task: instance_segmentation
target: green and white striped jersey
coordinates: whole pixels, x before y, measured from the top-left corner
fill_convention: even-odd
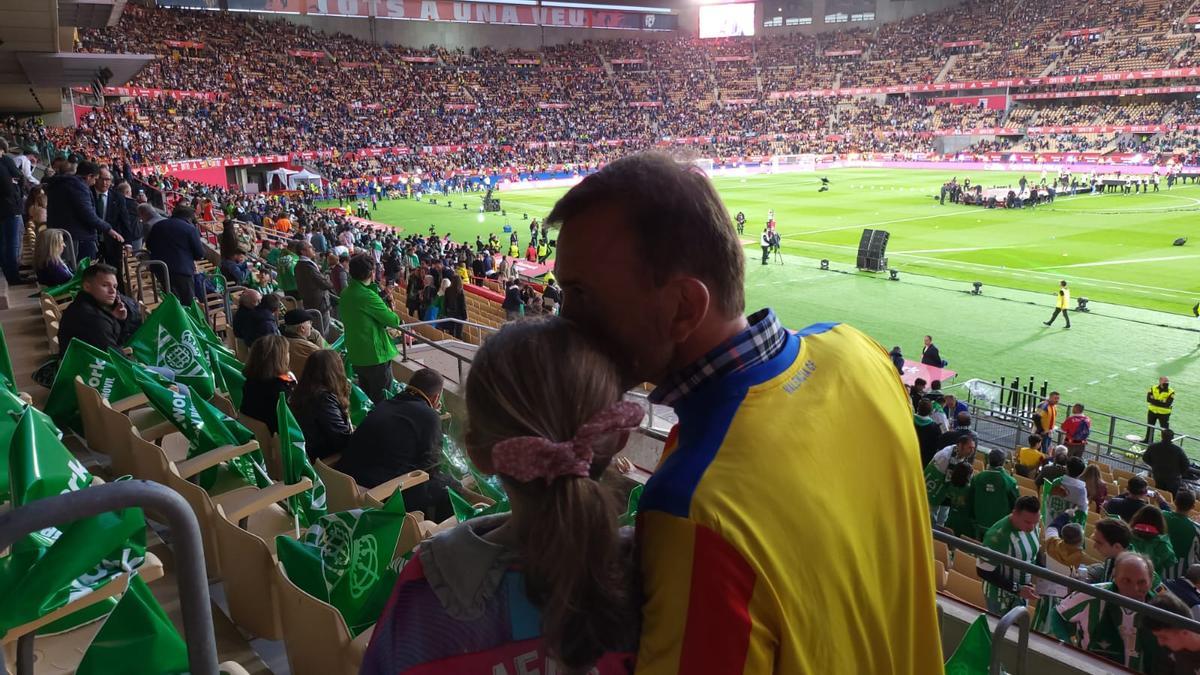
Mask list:
[[[1013,527],[1011,517],[1006,517],[996,522],[986,533],[983,540],[983,545],[997,552],[1009,555],[1026,562],[1035,563],[1040,547],[1040,527],[1027,532],[1023,532]],[[1019,597],[984,581],[984,591],[987,598],[1008,608],[1020,604]],[[1032,585],[1032,578],[1030,574],[998,566],[981,558],[977,562],[977,567],[987,572],[998,567],[1004,575],[1012,579],[1019,585]]]

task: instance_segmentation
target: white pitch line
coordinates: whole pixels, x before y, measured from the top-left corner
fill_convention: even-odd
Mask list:
[[[1149,258],[1133,259],[1122,259],[1081,263],[1033,268],[1040,270],[1094,267],[1159,262],[1186,259],[1200,258],[1200,254],[1187,254],[1189,255],[1166,256]]]
[[[1089,386],[1095,385],[1100,383],[1100,380],[1094,380],[1089,382],[1086,384]]]
[[[1115,373],[1107,376],[1108,379],[1112,379],[1116,378],[1121,374],[1117,373]]]

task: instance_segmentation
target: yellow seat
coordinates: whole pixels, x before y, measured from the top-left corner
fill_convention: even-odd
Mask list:
[[[979,580],[970,578],[952,569],[947,571],[947,576],[945,588],[945,592],[963,601],[981,608],[986,608],[986,601],[983,590],[982,584]]]
[[[414,471],[395,478],[371,489],[358,485],[353,477],[334,468],[321,459],[313,461],[314,468],[326,489],[327,504],[330,512],[336,512],[359,508],[379,508],[397,489],[405,490],[428,481],[429,477],[425,471]],[[332,458],[325,458],[332,463]]]
[[[947,572],[946,568],[941,560],[935,560],[935,580],[936,588],[939,592],[945,589]]]
[[[973,556],[962,551],[956,551],[953,560],[953,569],[958,572],[969,578],[976,579],[977,575],[976,565],[978,560]]]

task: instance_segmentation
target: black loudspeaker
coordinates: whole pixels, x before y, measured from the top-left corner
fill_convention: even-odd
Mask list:
[[[860,240],[857,259],[857,269],[878,272],[886,270],[888,266],[888,262],[885,256],[886,248],[890,235],[887,231],[881,230],[865,229]]]
[[[1186,244],[1187,239],[1183,237],[1179,238],[1177,238],[1173,243],[1174,246],[1182,246]]]

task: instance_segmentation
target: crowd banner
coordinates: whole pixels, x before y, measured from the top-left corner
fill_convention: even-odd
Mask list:
[[[321,59],[326,57],[326,53],[324,51],[291,49],[286,52],[291,56],[300,58]]]
[[[136,87],[120,86],[122,87],[104,87],[101,94],[106,97],[151,98],[167,97],[179,100],[188,99],[211,101],[215,101],[225,96],[224,92],[164,89],[158,88]],[[89,94],[93,91],[87,87],[73,87],[72,91],[83,94]]]
[[[205,49],[205,43],[197,41],[165,40],[161,41],[165,46],[174,48],[185,49]]]
[[[1065,30],[1058,35],[1065,38],[1087,36],[1101,34],[1107,31],[1108,27],[1092,27],[1088,28],[1077,29]]]
[[[1173,86],[1133,88],[1040,92],[1011,95],[1013,100],[1036,100],[1089,97],[1133,96],[1163,94],[1190,93],[1200,92],[1200,85],[1181,85]]]
[[[530,25],[571,28],[610,28],[615,29],[673,31],[678,29],[678,15],[671,13],[625,10],[580,9],[519,4],[460,2],[446,0],[227,0],[229,10],[255,12],[282,12],[315,15],[369,17],[426,21],[487,23],[491,24]],[[196,7],[196,0],[159,0],[159,6],[190,8]]]

